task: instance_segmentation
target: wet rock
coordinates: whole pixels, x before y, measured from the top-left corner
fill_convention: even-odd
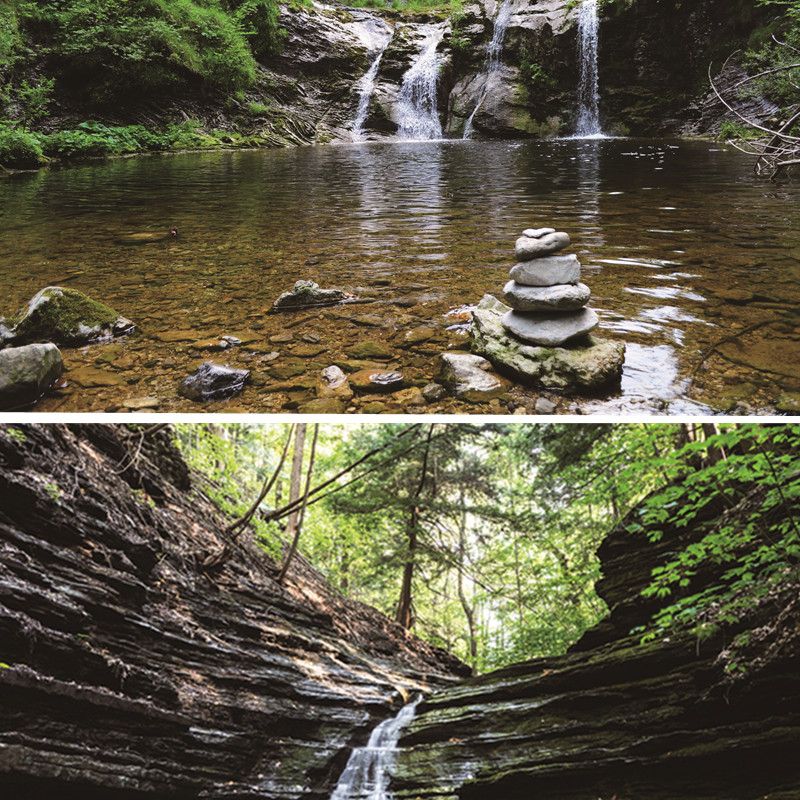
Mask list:
[[[338,397],[332,397],[317,398],[305,403],[300,404],[297,409],[299,413],[310,414],[343,414],[346,408],[346,402]]]
[[[153,338],[159,341],[167,343],[190,342],[202,341],[209,344],[210,340],[197,340],[197,330],[180,330],[158,331],[153,334]]]
[[[179,393],[191,400],[198,401],[216,400],[228,398],[241,390],[250,374],[249,370],[238,369],[225,365],[220,365],[210,361],[206,361],[193,373],[186,378],[179,388]]]
[[[563,347],[544,347],[527,344],[509,335],[502,323],[502,317],[510,310],[493,296],[486,296],[474,311],[470,332],[471,348],[474,353],[487,357],[498,369],[507,371],[522,381],[547,388],[581,392],[612,384],[621,378],[625,347],[623,343],[608,341],[589,336],[586,344]]]
[[[57,346],[51,343],[40,343],[8,348],[0,350],[0,410],[10,410],[21,409],[34,403],[61,375],[64,367],[61,354]]]
[[[289,351],[291,355],[304,358],[314,357],[328,351],[328,346],[317,344],[303,344],[295,347]]]
[[[588,333],[599,324],[599,318],[593,309],[584,308],[579,311],[571,312],[525,314],[512,310],[503,315],[502,323],[506,330],[526,342],[547,347],[557,347]]]
[[[379,392],[386,393],[395,391],[402,388],[404,384],[404,377],[400,372],[375,369],[367,369],[351,374],[349,378],[350,384],[356,391],[369,392]]]
[[[484,402],[504,392],[509,387],[509,382],[491,372],[492,364],[486,359],[474,354],[445,353],[440,356],[440,368],[438,376],[438,380],[456,396],[471,402]]]
[[[298,361],[291,362],[273,365],[269,369],[269,373],[271,377],[277,380],[284,380],[301,375],[306,371],[306,365]]]
[[[121,386],[126,383],[125,379],[121,376],[108,371],[92,366],[85,366],[70,370],[68,371],[67,376],[68,381],[84,388],[95,388]]]
[[[404,407],[423,406],[427,403],[419,387],[411,387],[395,392],[392,397],[392,401]]]
[[[557,404],[550,400],[544,397],[538,397],[534,405],[535,414],[546,415],[554,414],[557,408]]]
[[[127,409],[134,410],[155,409],[160,406],[160,398],[153,396],[144,396],[146,397],[129,398],[123,401],[122,406]]]
[[[547,286],[528,286],[519,284],[512,280],[507,283],[503,290],[503,298],[511,308],[521,311],[548,311],[553,310],[562,311],[577,310],[584,307],[590,298],[591,294],[589,287],[582,283],[572,284],[559,284]]]
[[[570,242],[570,236],[564,232],[556,232],[552,229],[543,228],[535,231],[528,229],[515,242],[515,257],[520,261],[525,261],[546,256],[566,248]]]
[[[3,317],[0,317],[0,348],[2,348],[6,342],[12,340],[14,335],[12,330],[6,325],[7,320]]]
[[[293,342],[295,337],[292,333],[286,332],[279,334],[273,335],[269,337],[269,342],[276,344],[288,343]]]
[[[429,403],[437,402],[447,397],[447,389],[439,383],[433,382],[422,388],[422,397]]]
[[[386,345],[378,341],[365,341],[348,348],[346,352],[355,359],[372,359],[378,361],[391,360],[394,354]]]
[[[428,341],[436,336],[436,331],[432,328],[428,326],[421,326],[408,331],[403,338],[404,346],[412,346],[423,343]]]
[[[388,413],[390,409],[387,404],[381,401],[374,400],[365,404],[362,409],[365,414],[375,414]]]
[[[21,313],[13,331],[16,342],[50,341],[59,344],[78,345],[125,335],[134,330],[134,324],[109,307],[90,298],[77,290],[55,286],[51,286],[43,289],[34,296]]]
[[[547,256],[517,263],[509,272],[510,277],[518,283],[529,286],[549,286],[559,284],[577,284],[580,279],[580,263],[574,254],[558,256]]]
[[[337,304],[350,297],[347,293],[334,289],[321,289],[317,283],[307,280],[297,280],[291,292],[284,292],[273,304],[272,309],[276,311],[306,308],[312,306],[325,306]]]
[[[320,377],[316,385],[317,397],[321,399],[334,397],[344,401],[349,400],[353,395],[353,391],[345,374],[342,369],[337,366],[333,365],[322,370]]]

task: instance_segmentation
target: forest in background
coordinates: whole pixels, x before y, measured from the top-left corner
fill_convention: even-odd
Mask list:
[[[211,494],[230,517],[231,536],[251,536],[286,568],[293,545],[344,594],[376,607],[424,639],[455,653],[479,672],[536,656],[560,654],[608,612],[593,589],[600,572],[595,551],[615,524],[658,543],[664,526],[693,527],[712,497],[721,498],[733,509],[754,486],[763,487],[763,500],[746,521],[738,518],[673,553],[644,593],[672,600],[638,635],[651,639],[676,626],[689,626],[702,638],[735,621],[774,589],[795,579],[800,550],[798,461],[800,425],[708,424],[556,424],[546,425],[439,423],[338,425],[178,424],[177,437],[189,461],[203,477],[199,488]],[[712,567],[720,578],[696,591],[694,579]]]

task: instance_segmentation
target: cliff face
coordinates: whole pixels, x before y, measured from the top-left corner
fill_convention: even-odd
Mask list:
[[[600,552],[604,576],[597,589],[612,610],[610,616],[583,637],[570,654],[515,665],[437,694],[422,704],[400,742],[402,748],[395,778],[399,798],[429,798],[479,800],[491,797],[549,800],[592,800],[615,797],[619,800],[762,800],[788,800],[800,796],[800,774],[796,754],[800,739],[800,657],[797,585],[791,585],[750,613],[737,630],[750,630],[755,641],[769,629],[768,658],[751,655],[755,666],[746,678],[731,680],[722,667],[733,630],[701,642],[690,632],[673,634],[643,646],[630,630],[646,622],[659,603],[641,599],[640,590],[648,584],[652,568],[663,563],[670,550],[719,525],[736,525],[736,519],[760,503],[757,491],[733,509],[724,509],[718,498],[710,499],[692,530],[669,528],[657,546],[619,526],[602,545]],[[713,571],[696,577],[692,592],[714,576]]]
[[[137,431],[110,425],[0,426],[0,784],[9,798],[80,796],[87,798],[143,797],[272,798],[326,797],[354,744],[362,744],[378,720],[390,715],[409,692],[440,685],[465,668],[459,662],[413,638],[369,607],[340,599],[307,563],[299,561],[283,587],[274,582],[274,566],[253,544],[230,544],[227,558],[221,560],[225,541],[217,509],[192,485],[190,474],[166,430]]]

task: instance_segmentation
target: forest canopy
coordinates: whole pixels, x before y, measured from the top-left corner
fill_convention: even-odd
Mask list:
[[[677,626],[702,629],[734,621],[774,585],[794,576],[800,552],[798,460],[800,425],[560,424],[543,425],[440,423],[298,426],[243,424],[178,425],[178,438],[190,462],[204,475],[204,486],[231,516],[231,536],[249,535],[284,565],[292,542],[342,593],[375,606],[418,635],[457,654],[478,672],[535,656],[561,653],[608,612],[594,588],[600,572],[596,548],[615,525],[657,544],[666,529],[690,528],[705,512],[711,498],[732,509],[754,486],[764,493],[750,517],[708,531],[674,553],[654,574],[643,595],[665,601],[649,627],[630,632],[646,640]],[[713,583],[698,590],[696,577],[713,567]]]

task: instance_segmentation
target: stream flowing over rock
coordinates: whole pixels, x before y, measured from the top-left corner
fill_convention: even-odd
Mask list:
[[[353,747],[363,745],[378,722],[394,715],[411,694],[445,684],[467,669],[451,656],[418,640],[369,606],[341,598],[304,559],[295,561],[283,585],[276,583],[277,565],[244,534],[234,541],[223,529],[227,521],[200,490],[165,428],[131,430],[119,424],[0,426],[0,785],[8,798],[74,797],[90,800],[130,800],[148,798],[324,798],[330,795]]]

